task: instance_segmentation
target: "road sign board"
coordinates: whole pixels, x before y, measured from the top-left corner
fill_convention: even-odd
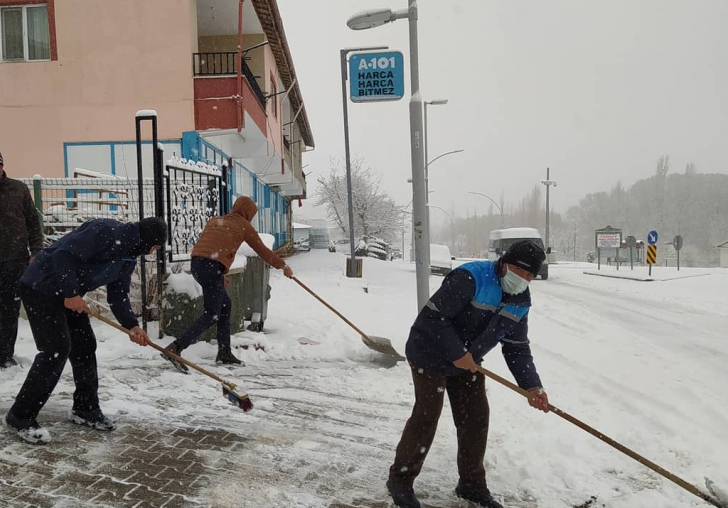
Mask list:
[[[648,238],[647,238],[649,246],[650,245],[656,245],[658,239],[658,235],[657,231],[653,230],[648,233]]]
[[[683,239],[680,235],[676,235],[678,236],[675,236],[672,242],[673,247],[678,251],[682,249],[683,243]]]
[[[636,245],[636,237],[630,235],[629,237],[628,235],[625,241],[627,246],[631,248],[635,247]]]
[[[350,55],[349,62],[350,97],[353,102],[371,102],[400,100],[404,95],[404,61],[402,53],[397,51],[388,51],[384,52],[358,53]]]
[[[647,263],[651,265],[656,264],[657,258],[657,246],[653,244],[649,245],[648,244],[646,259]]]
[[[621,233],[597,233],[597,247],[601,249],[606,248],[619,248],[621,244]]]

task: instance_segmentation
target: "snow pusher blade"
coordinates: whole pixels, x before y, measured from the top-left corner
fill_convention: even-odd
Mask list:
[[[221,383],[223,388],[223,395],[231,402],[246,412],[251,410],[253,406],[252,402],[247,394],[240,394],[235,392],[236,385],[210,372],[194,363],[187,360],[150,341],[149,345],[163,354],[171,358],[180,363],[192,368],[213,379]],[[88,313],[97,319],[129,335],[130,331],[111,320],[89,309]]]
[[[392,345],[390,340],[382,337],[370,336],[365,333],[356,326],[331,305],[309,288],[297,278],[293,276],[293,280],[325,306],[334,313],[353,329],[359,333],[364,344],[369,348],[373,350],[393,357],[399,362],[406,358],[397,352]]]

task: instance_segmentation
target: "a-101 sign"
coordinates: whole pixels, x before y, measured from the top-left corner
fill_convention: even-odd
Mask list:
[[[350,98],[354,102],[392,101],[401,99],[404,95],[404,81],[403,56],[401,52],[390,51],[386,52],[352,54],[349,59]]]

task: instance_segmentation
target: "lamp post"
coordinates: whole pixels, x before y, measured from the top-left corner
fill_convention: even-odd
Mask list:
[[[361,270],[356,268],[354,237],[353,202],[351,175],[350,145],[349,140],[348,111],[348,99],[346,90],[347,72],[347,55],[352,52],[371,50],[388,49],[388,47],[377,47],[348,48],[340,50],[341,76],[343,112],[344,135],[347,183],[348,208],[350,247],[350,258],[347,262],[346,277],[361,277]]]
[[[440,207],[432,205],[428,205],[432,208],[438,209],[444,212],[447,216],[451,223],[451,240],[453,251],[455,250],[455,232],[454,223],[451,216],[450,215],[446,210]]]
[[[408,0],[408,8],[403,10],[377,9],[362,12],[354,15],[348,19],[347,24],[350,29],[359,30],[372,28],[407,17],[409,24],[409,39],[411,86],[410,108],[410,139],[413,191],[413,220],[415,231],[417,298],[418,310],[422,309],[429,299],[430,259],[430,247],[429,226],[427,214],[427,193],[425,181],[425,161],[423,147],[423,110],[419,82],[419,64],[417,27],[418,9],[416,0]]]
[[[427,111],[427,105],[445,105],[448,103],[448,99],[434,99],[436,100],[424,101],[424,159],[426,163],[425,166],[425,176],[426,188],[429,189],[429,174],[428,170],[430,162],[428,162],[428,134]]]
[[[429,193],[434,192],[429,190],[429,166],[437,160],[448,155],[463,152],[463,149],[459,149],[446,152],[439,155],[430,161],[426,163],[425,168],[425,186],[427,194],[426,201],[427,216],[428,220],[428,224],[430,224],[430,220],[429,210],[430,206],[429,201]],[[427,154],[427,141],[425,141],[425,154]],[[427,136],[425,136],[425,140],[427,140]],[[427,158],[424,159],[427,161]],[[426,126],[425,131],[426,133]],[[426,107],[425,110],[426,113]]]
[[[473,194],[479,195],[484,197],[491,201],[497,208],[499,211],[501,219],[501,223],[500,227],[502,228],[504,227],[503,212],[501,206],[489,196],[483,193],[472,191],[468,191],[468,193]]]
[[[550,170],[551,169],[547,168],[547,175],[546,180],[543,180],[540,182],[546,186],[546,211],[545,234],[545,245],[547,253],[550,246],[549,233],[549,226],[550,210],[549,195],[550,185],[556,187],[557,185],[556,181],[550,180]]]

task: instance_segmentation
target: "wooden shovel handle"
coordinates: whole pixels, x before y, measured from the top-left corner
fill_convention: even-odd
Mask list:
[[[302,282],[297,278],[293,276],[293,280],[301,286],[305,290],[313,296],[329,309],[333,312],[363,337],[367,340],[372,341],[372,339],[344,316],[337,310]]]
[[[573,416],[551,404],[548,405],[549,410],[566,420],[632,458],[688,491],[709,503],[720,508],[724,508],[724,505],[706,493],[681,478],[666,470],[660,466],[581,421]],[[520,387],[498,375],[482,367],[477,366],[478,371],[484,375],[520,394],[527,398],[531,395],[528,391]]]
[[[225,380],[201,367],[196,364],[185,359],[180,356],[173,353],[158,345],[150,340],[149,345],[167,356],[196,370],[219,382],[233,390],[237,387],[235,384]],[[88,310],[88,314],[105,323],[129,335],[132,332],[115,322],[92,310]]]

